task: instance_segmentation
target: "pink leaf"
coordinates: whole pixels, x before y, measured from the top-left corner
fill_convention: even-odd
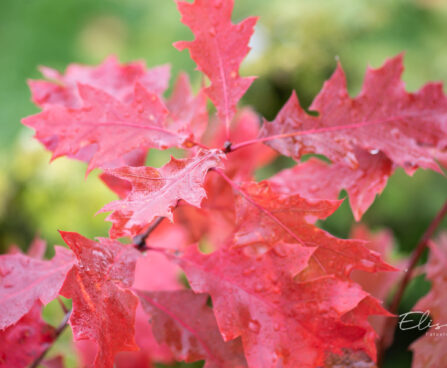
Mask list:
[[[36,359],[51,345],[55,337],[55,333],[54,328],[46,323],[41,319],[42,305],[39,301],[35,301],[28,313],[24,315],[14,324],[8,327],[4,330],[0,330],[0,368],[25,368]]]
[[[291,194],[298,194],[306,198],[336,200],[341,190],[345,189],[349,196],[350,204],[355,218],[358,222],[364,213],[372,204],[375,199],[377,194],[381,193],[387,184],[387,180],[394,170],[391,161],[381,152],[375,155],[359,149],[358,148],[355,152],[359,165],[356,169],[354,169],[341,163],[328,164],[318,159],[313,158],[290,169],[284,170],[280,172],[270,179],[272,183],[283,191],[289,192]]]
[[[267,144],[284,154],[299,159],[304,153],[317,153],[325,155],[334,162],[343,162],[354,169],[358,167],[358,158],[355,151],[357,147],[375,154],[381,151],[397,166],[403,166],[409,174],[419,167],[428,168],[439,171],[439,167],[434,160],[433,153],[447,133],[445,118],[447,114],[447,100],[440,84],[428,84],[416,93],[407,93],[400,78],[403,70],[402,55],[389,60],[379,69],[367,71],[362,91],[358,97],[350,99],[346,87],[346,78],[340,65],[309,108],[318,112],[319,117],[313,117],[305,113],[294,94],[273,122],[265,124],[260,136],[264,138],[271,137]]]
[[[169,115],[167,125],[169,129],[189,137],[194,140],[200,140],[207,127],[208,121],[208,114],[206,102],[206,98],[202,89],[195,97],[192,92],[188,75],[182,72],[179,76],[174,88],[173,92],[166,104],[169,111]]]
[[[365,321],[369,314],[386,314],[379,304],[357,285],[349,281],[343,281],[329,275],[311,281],[295,282],[291,271],[305,272],[312,254],[312,249],[296,246],[289,249],[289,258],[271,250],[256,258],[247,255],[243,249],[221,249],[209,255],[200,254],[195,247],[190,247],[178,261],[185,271],[192,288],[196,293],[208,293],[212,296],[213,307],[219,328],[226,341],[241,337],[249,367],[275,368],[279,366],[286,368],[313,368],[322,365],[329,354],[341,354],[343,348],[365,351],[371,359],[375,359],[374,331]],[[294,260],[301,260],[298,265]],[[296,346],[301,347],[297,353]]]
[[[343,279],[347,279],[353,269],[359,269],[370,272],[394,270],[394,268],[384,263],[378,254],[367,249],[364,241],[339,239],[316,227],[314,223],[317,219],[324,219],[333,213],[339,206],[340,201],[318,200],[310,200],[297,195],[292,195],[276,190],[270,186],[268,182],[247,183],[240,187],[243,194],[237,200],[236,205],[237,227],[234,240],[234,246],[243,247],[251,247],[257,252],[272,248],[286,257],[290,249],[283,243],[294,244],[315,248],[310,261],[315,267],[307,269],[305,274],[299,276],[307,279],[320,277],[326,274],[333,274]]]
[[[89,162],[88,172],[97,167],[102,167],[111,162],[136,149],[163,148],[182,145],[185,139],[165,128],[164,124],[168,111],[158,96],[144,89],[143,85],[137,84],[135,88],[135,93],[131,102],[124,104],[105,92],[86,85],[79,85],[79,91],[83,104],[81,109],[73,109],[60,106],[53,106],[36,115],[24,119],[22,123],[36,129],[36,138],[46,145],[53,153],[53,159],[65,155],[74,156],[84,153],[82,159]]]
[[[224,342],[218,328],[212,309],[206,306],[207,295],[203,294],[198,295],[189,290],[161,292],[152,292],[136,291],[145,311],[152,316],[152,328],[158,341],[169,345],[177,361],[182,360],[189,362],[206,359],[205,368],[241,368],[246,366],[241,342],[237,340]]]
[[[172,220],[172,211],[179,200],[183,200],[194,206],[199,207],[206,194],[202,184],[209,169],[220,166],[224,155],[216,150],[209,151],[200,151],[195,157],[179,160],[172,157],[170,162],[159,169],[148,167],[126,167],[106,170],[107,173],[128,181],[132,184],[132,190],[124,199],[112,202],[104,207],[100,212],[114,211],[107,219],[114,223],[110,233],[112,237],[129,236],[136,236],[158,216],[164,216]]]
[[[76,233],[61,232],[62,237],[76,255],[78,262],[69,273],[61,291],[62,295],[73,300],[73,311],[69,321],[72,327],[75,340],[94,340],[99,348],[95,360],[95,367],[113,367],[114,357],[117,352],[139,350],[134,340],[135,311],[139,300],[127,289],[133,282],[136,260],[140,254],[134,249],[112,240],[102,238],[97,242],[87,239]]]
[[[252,83],[253,78],[240,78],[239,73],[239,67],[249,50],[248,44],[253,32],[257,18],[251,17],[236,25],[231,23],[231,15],[233,8],[233,0],[195,0],[195,3],[177,2],[182,17],[181,21],[191,29],[195,36],[195,40],[190,42],[185,41],[177,42],[173,45],[180,50],[187,48],[190,50],[191,58],[197,63],[198,69],[207,75],[212,85],[205,90],[208,96],[213,102],[217,108],[220,118],[226,121],[227,129],[236,111],[236,105]]]
[[[123,102],[130,102],[137,82],[153,93],[160,95],[167,89],[170,76],[170,66],[162,66],[151,69],[146,69],[145,62],[139,61],[120,65],[116,57],[110,56],[99,66],[93,67],[76,64],[70,64],[66,70],[65,74],[61,74],[57,71],[47,67],[41,67],[41,72],[49,80],[31,80],[28,82],[31,90],[33,102],[37,105],[45,108],[54,105],[59,105],[71,108],[78,108],[82,107],[82,101],[79,94],[78,88],[78,84],[87,84],[94,88],[102,90],[117,99]]]
[[[49,261],[32,258],[23,254],[1,255],[0,258],[0,330],[16,322],[26,314],[32,307],[36,301],[41,301],[44,305],[53,300],[58,295],[67,274],[73,266],[74,261],[72,253],[67,249],[60,247],[55,247],[55,257]]]

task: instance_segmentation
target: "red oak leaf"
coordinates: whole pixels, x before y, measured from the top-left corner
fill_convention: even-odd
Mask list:
[[[430,254],[429,259],[425,266],[426,276],[431,282],[431,289],[427,295],[420,300],[413,309],[422,313],[428,312],[432,318],[431,327],[426,333],[412,344],[410,348],[413,352],[413,359],[412,368],[442,367],[447,366],[447,357],[446,353],[447,343],[445,337],[445,331],[447,320],[446,306],[447,300],[446,292],[447,282],[447,235],[445,232],[436,243],[430,243]],[[411,318],[407,316],[407,321]]]
[[[16,322],[26,314],[32,308],[36,301],[40,301],[45,305],[57,297],[69,270],[73,267],[74,259],[72,253],[67,249],[60,247],[55,247],[55,257],[49,261],[32,258],[21,253],[2,255],[0,257],[0,330]]]
[[[402,265],[397,261],[392,259],[392,253],[394,240],[390,231],[382,230],[376,233],[371,233],[365,225],[357,225],[351,230],[350,238],[366,240],[368,242],[364,245],[370,249],[380,254],[385,261],[397,268],[396,271],[400,271]],[[390,291],[392,286],[398,279],[401,275],[396,272],[385,272],[367,273],[363,271],[354,270],[351,275],[351,278],[358,283],[368,292],[380,300],[385,300]]]
[[[217,173],[210,172],[205,181],[204,186],[208,197],[204,199],[200,208],[185,205],[181,205],[175,212],[175,221],[183,225],[190,235],[190,244],[205,238],[211,249],[216,249],[222,245],[233,234],[235,225],[234,200],[234,196],[231,190]],[[227,168],[228,161],[225,165]]]
[[[102,173],[99,177],[110,190],[117,194],[119,198],[123,198],[131,191],[132,187],[130,183],[126,180],[119,179],[118,177],[106,173]],[[124,166],[144,166],[146,160],[147,152],[138,149],[131,152],[125,156],[117,162],[118,166],[111,165],[110,168]]]
[[[191,235],[191,243],[198,241],[205,235],[211,246],[216,249],[230,237],[234,231],[235,218],[234,209],[234,196],[231,190],[221,176],[210,173],[206,178],[205,185],[207,196],[200,209],[189,206],[182,206],[177,209],[175,220],[183,224]],[[255,144],[243,150],[237,150],[226,157],[224,170],[227,176],[241,180],[253,180],[257,169],[273,160],[277,155],[275,151],[262,144]],[[247,139],[255,138],[258,134],[260,126],[260,118],[252,109],[245,108],[240,110],[234,120],[231,128],[229,141],[236,143],[242,142]],[[226,140],[225,127],[218,124],[216,131],[211,133],[207,140],[207,144],[212,147],[222,148]]]
[[[440,171],[434,158],[447,133],[446,119],[447,111],[447,99],[443,93],[441,84],[432,83],[428,84],[416,93],[407,93],[401,80],[402,67],[402,55],[389,60],[379,69],[368,69],[362,91],[358,97],[350,98],[346,88],[346,77],[340,65],[330,80],[325,83],[323,88],[309,109],[319,112],[319,116],[315,117],[308,115],[300,106],[295,93],[278,115],[274,122],[265,124],[259,136],[270,146],[282,153],[298,160],[305,153],[316,153],[324,155],[334,162],[340,162],[354,169],[360,164],[356,149],[366,150],[373,154],[381,152],[397,166],[402,166],[410,175],[419,167]]]
[[[333,274],[343,279],[347,278],[353,269],[359,269],[370,272],[395,270],[394,268],[384,263],[378,253],[368,250],[365,246],[365,241],[339,239],[320,229],[313,224],[318,219],[324,219],[333,213],[339,206],[339,201],[307,199],[297,195],[292,195],[274,190],[267,181],[257,183],[246,183],[240,187],[241,195],[236,202],[237,230],[235,234],[234,246],[241,247],[251,247],[257,252],[272,248],[286,256],[289,250],[283,243],[293,243],[315,248],[310,261],[316,266],[306,270],[306,274],[299,277],[314,278],[329,274]]]
[[[73,330],[75,340],[94,340],[99,348],[95,360],[95,367],[113,367],[114,357],[117,352],[139,350],[134,340],[135,311],[139,300],[126,288],[132,286],[136,261],[139,253],[133,248],[109,239],[100,238],[98,242],[87,239],[76,233],[61,232],[61,236],[77,257],[77,263],[69,273],[61,290],[61,295],[73,299],[73,310],[69,322]]]
[[[162,254],[158,252],[149,252],[142,257],[139,257],[136,264],[134,288],[149,291],[172,291],[182,289],[183,287],[180,281],[181,269],[175,264],[171,262]],[[125,362],[131,357],[135,360],[137,355],[142,359],[142,355],[146,361],[169,363],[173,361],[173,357],[169,347],[165,344],[158,344],[152,332],[152,326],[148,322],[147,314],[143,310],[140,303],[137,309],[135,327],[137,344],[141,350],[137,352],[119,353],[116,362],[118,368],[125,367],[134,367]],[[186,244],[185,231],[181,226],[164,221],[151,235],[147,242],[149,246],[160,248],[183,249]]]
[[[8,327],[4,330],[0,330],[0,368],[25,368],[53,343],[55,336],[54,328],[46,323],[41,319],[42,303],[36,300],[28,313],[24,315],[14,324]]]
[[[202,89],[195,97],[192,92],[188,75],[182,72],[179,76],[174,88],[173,92],[166,104],[169,111],[169,115],[167,125],[170,130],[183,134],[194,140],[200,140],[208,125],[208,114],[205,95]]]
[[[162,66],[147,70],[144,61],[139,61],[120,65],[116,57],[110,56],[99,66],[93,67],[76,64],[70,64],[64,74],[61,74],[56,70],[46,67],[40,69],[42,73],[48,80],[30,80],[28,83],[31,90],[33,102],[37,105],[44,108],[52,105],[60,105],[71,108],[78,108],[82,107],[82,100],[79,94],[78,88],[78,84],[86,84],[92,87],[102,90],[117,99],[123,102],[131,102],[136,82],[155,94],[160,95],[167,89],[170,76],[170,66]]]
[[[364,213],[372,204],[377,194],[381,193],[387,184],[387,180],[394,170],[391,161],[380,151],[375,156],[363,150],[355,149],[354,151],[358,161],[359,166],[355,169],[340,163],[328,164],[316,158],[312,158],[305,162],[301,163],[290,169],[284,170],[279,173],[270,179],[272,183],[283,191],[289,192],[292,194],[299,194],[306,198],[312,198],[336,200],[341,190],[345,189],[349,196],[349,201],[355,218],[358,222]]]
[[[116,355],[115,364],[117,368],[147,368],[152,367],[151,362],[162,362],[167,364],[173,361],[172,353],[166,344],[158,344],[152,332],[152,328],[147,315],[139,304],[136,311],[135,322],[135,340],[140,349],[139,351],[125,352],[120,352]],[[135,280],[133,286],[141,290],[159,291],[162,290],[178,290],[184,287],[180,282],[181,269],[177,265],[169,261],[163,254],[156,252],[149,252],[137,259],[135,271]],[[178,225],[165,221],[151,234],[149,246],[154,246],[158,248],[176,248],[182,249],[185,242],[185,235],[183,229]],[[93,342],[84,340],[76,342],[76,347],[80,354],[82,361],[85,366],[92,366],[95,356],[96,350]]]
[[[233,0],[195,0],[194,3],[178,2],[178,8],[182,16],[181,21],[191,29],[195,36],[195,40],[190,42],[184,41],[177,42],[173,45],[180,50],[188,48],[192,59],[197,63],[198,69],[208,76],[211,82],[210,87],[206,88],[205,92],[215,105],[218,111],[220,118],[226,121],[227,131],[229,130],[230,123],[236,111],[236,105],[252,83],[253,78],[240,78],[239,73],[239,68],[242,61],[250,50],[248,44],[253,32],[257,18],[251,17],[236,25],[231,23],[231,15],[234,4]]]
[[[138,83],[150,92],[160,95],[165,91],[168,85],[170,75],[169,66],[162,66],[147,70],[144,62],[136,62],[120,65],[115,57],[111,56],[97,67],[92,67],[75,64],[71,64],[63,75],[52,69],[45,67],[41,68],[43,75],[50,81],[34,80],[29,81],[33,102],[41,107],[46,108],[56,105],[60,105],[69,108],[81,108],[83,103],[79,93],[78,84],[85,84],[104,91],[124,103],[132,102],[136,84]],[[146,154],[145,150],[137,149],[109,163],[108,167],[116,167],[125,165],[138,166],[144,164]],[[75,154],[67,154],[70,157],[89,162],[95,152],[96,148],[91,146],[86,146]],[[51,151],[57,143],[52,137],[42,141]],[[106,182],[116,189],[118,183],[114,182]],[[104,175],[103,180],[111,179]]]
[[[351,279],[362,286],[363,289],[381,301],[385,301],[393,286],[402,274],[395,272],[378,272],[372,273],[359,270],[354,270],[351,275]],[[391,258],[391,254],[393,246],[393,237],[391,232],[385,230],[372,234],[365,225],[357,225],[352,229],[350,238],[357,239],[362,239],[367,241],[366,246],[373,251],[379,253],[384,260],[395,267],[397,272],[402,265]],[[374,316],[369,320],[379,336],[383,336],[386,319],[382,316]]]
[[[200,140],[207,126],[208,120],[208,114],[206,104],[206,99],[202,91],[195,97],[192,93],[188,75],[183,73],[180,74],[171,96],[167,103],[169,114],[167,119],[166,126],[172,131],[194,140]],[[132,188],[131,184],[127,181],[106,173],[102,173],[100,177],[105,184],[121,198],[123,198],[130,192]],[[142,152],[138,149],[132,156],[115,164],[110,166],[110,168],[124,166],[143,166],[146,158],[146,152]]]
[[[242,248],[223,248],[209,255],[200,254],[195,247],[190,247],[178,261],[185,272],[193,290],[198,293],[208,293],[212,296],[213,307],[219,328],[226,342],[241,336],[249,368],[275,368],[279,366],[286,368],[313,368],[322,365],[329,354],[342,354],[342,348],[365,351],[371,358],[375,359],[374,331],[366,323],[366,317],[371,314],[387,314],[378,303],[357,285],[348,280],[340,280],[333,276],[324,276],[312,281],[296,282],[291,275],[296,272],[304,273],[306,268],[314,266],[308,262],[313,253],[313,249],[294,245],[288,249],[289,258],[271,249],[257,258],[247,255]]]
[[[29,257],[37,259],[43,259],[44,256],[46,251],[47,247],[46,241],[36,236],[30,245],[26,253]],[[8,250],[8,254],[11,254],[22,253],[21,249],[16,245],[12,245]]]
[[[235,340],[224,342],[218,328],[212,309],[206,306],[208,296],[204,294],[195,294],[190,290],[177,291],[149,292],[136,291],[144,309],[152,318],[152,328],[158,341],[169,345],[177,361],[182,360],[188,362],[192,362],[206,359],[205,368],[238,368],[247,367],[240,340]]]
[[[132,184],[132,191],[122,200],[111,202],[103,208],[100,212],[115,211],[106,219],[114,223],[109,234],[113,237],[134,236],[141,233],[143,229],[149,225],[154,218],[161,216],[167,217],[172,220],[172,211],[179,200],[183,200],[192,205],[199,207],[206,194],[203,185],[208,170],[215,167],[220,167],[224,155],[215,149],[207,151],[200,151],[195,157],[179,160],[172,157],[170,162],[159,169],[148,167],[126,167],[105,170],[107,173],[128,181]]]
[[[22,123],[36,130],[36,138],[53,152],[53,159],[64,155],[79,156],[89,162],[88,171],[96,167],[103,167],[135,149],[159,148],[163,149],[174,146],[181,146],[186,138],[166,129],[164,125],[168,112],[165,106],[157,95],[147,91],[141,84],[136,84],[133,98],[131,102],[125,104],[117,100],[107,93],[89,86],[79,84],[78,88],[83,104],[80,109],[73,109],[60,106],[53,106],[36,115],[23,119]]]

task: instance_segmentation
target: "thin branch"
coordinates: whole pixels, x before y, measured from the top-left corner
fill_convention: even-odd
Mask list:
[[[68,322],[72,312],[72,310],[68,310],[59,326],[56,328],[53,342],[36,358],[29,368],[37,368],[53,345],[54,343],[63,332],[66,328],[68,326]]]
[[[432,237],[437,228],[443,219],[447,214],[447,199],[423,235],[411,257],[405,274],[401,281],[390,305],[389,310],[391,313],[396,314],[404,293],[408,285],[412,278],[413,272],[429,241]],[[397,324],[397,320],[395,317],[387,319],[384,335],[379,343],[379,360],[383,359],[384,352],[391,344],[393,339],[395,328]]]
[[[145,250],[145,246],[146,240],[151,233],[162,223],[165,218],[166,217],[158,217],[147,230],[143,233],[138,235],[133,238],[133,243],[136,249],[140,250],[141,251]]]
[[[64,313],[65,314],[66,314],[70,311],[69,310],[64,303],[60,297],[58,295],[57,300],[60,306]]]
[[[225,153],[229,153],[232,152],[232,142],[230,141],[225,141],[222,151]]]

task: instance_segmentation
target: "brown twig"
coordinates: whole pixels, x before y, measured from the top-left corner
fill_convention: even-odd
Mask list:
[[[64,303],[58,295],[57,300],[61,308],[66,315],[69,311],[69,310],[65,305]]]
[[[30,366],[29,368],[37,368],[53,345],[54,343],[57,339],[63,332],[68,325],[68,322],[71,315],[72,310],[68,310],[59,326],[56,328],[53,342],[36,358]]]
[[[141,251],[145,250],[146,242],[146,240],[151,233],[162,223],[165,218],[166,217],[158,217],[148,229],[143,233],[138,235],[133,238],[133,243],[136,249],[140,250]]]
[[[437,228],[443,219],[447,214],[447,199],[425,232],[417,245],[415,250],[410,258],[409,263],[404,276],[401,281],[397,290],[388,309],[391,313],[396,314],[404,293],[408,285],[412,278],[413,272],[419,260],[427,246],[428,242],[432,237]],[[379,344],[378,353],[379,358],[378,359],[380,364],[382,362],[385,350],[390,346],[392,342],[397,321],[396,317],[388,319],[384,330],[385,332]]]
[[[230,153],[232,150],[232,142],[230,141],[226,141],[224,144],[222,151],[225,153]]]

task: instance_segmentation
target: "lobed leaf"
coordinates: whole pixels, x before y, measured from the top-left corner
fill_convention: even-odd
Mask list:
[[[368,69],[361,93],[352,99],[347,92],[345,75],[340,65],[309,108],[317,112],[319,116],[310,116],[300,106],[295,92],[272,123],[265,123],[258,137],[268,145],[283,154],[298,160],[305,154],[321,154],[332,160],[332,165],[321,165],[313,171],[308,163],[303,169],[298,168],[288,174],[289,184],[293,189],[295,182],[308,181],[308,172],[316,173],[315,183],[326,176],[331,181],[323,191],[317,188],[315,194],[327,199],[331,198],[343,188],[348,191],[355,218],[359,220],[361,216],[374,200],[374,196],[382,191],[388,178],[396,167],[403,167],[409,175],[419,168],[430,169],[440,172],[436,159],[441,159],[446,148],[445,143],[447,132],[447,100],[440,83],[429,83],[416,93],[406,93],[401,77],[403,68],[401,55],[389,60],[379,69]]]
[[[152,317],[151,321],[154,334],[158,341],[169,345],[177,361],[193,362],[206,359],[205,368],[238,368],[247,367],[240,340],[224,342],[218,328],[212,309],[206,306],[208,296],[204,294],[194,294],[191,290],[148,292],[136,290],[145,311]]]
[[[76,255],[77,263],[68,274],[60,294],[73,300],[73,309],[69,322],[72,328],[75,340],[92,340],[97,344],[98,348],[94,365],[98,367],[113,367],[115,354],[120,351],[130,351],[139,350],[134,340],[135,332],[135,312],[139,300],[128,289],[133,283],[135,264],[139,254],[135,249],[112,240],[102,238],[97,242],[87,239],[76,233],[60,232],[63,239]]]
[[[31,309],[16,322],[5,329],[0,331],[0,368],[18,368],[27,367],[45,351],[51,345],[55,338],[55,332],[54,328],[43,321],[41,317],[42,307],[41,301],[35,301]]]
[[[3,255],[0,255],[0,330],[1,330],[15,323],[26,314],[27,314],[37,301],[47,304],[57,297],[66,277],[74,263],[74,257],[70,251],[62,247],[55,247],[55,256],[50,260],[44,260],[36,259],[20,253]]]
[[[290,248],[290,258],[271,250],[257,258],[247,255],[243,249],[235,249],[223,248],[209,255],[200,254],[194,246],[190,248],[177,260],[185,272],[193,290],[198,293],[210,293],[214,311],[220,331],[227,342],[241,336],[249,367],[264,368],[291,367],[313,368],[324,364],[326,357],[331,354],[341,354],[342,347],[365,351],[371,358],[375,360],[375,332],[367,325],[366,316],[373,314],[387,314],[380,305],[357,285],[352,282],[338,279],[329,275],[305,282],[295,282],[291,272],[303,271],[308,267],[307,262],[312,254],[312,249],[296,246]],[[300,260],[298,266],[294,260]]]
[[[230,123],[236,111],[236,104],[245,93],[253,81],[253,77],[243,78],[239,76],[239,68],[242,61],[250,50],[248,44],[253,32],[257,18],[251,17],[234,26],[231,21],[234,0],[195,0],[194,3],[178,2],[178,8],[182,16],[181,21],[191,29],[195,36],[195,40],[190,42],[186,41],[175,42],[174,46],[180,50],[188,48],[192,59],[196,62],[198,69],[208,76],[211,82],[210,86],[205,89],[205,93],[212,101],[216,107],[220,118],[226,121],[227,131],[229,130]]]
[[[223,154],[215,149],[208,151],[201,151],[193,157],[185,159],[176,159],[172,157],[170,162],[159,169],[148,167],[125,167],[106,170],[106,173],[127,181],[131,183],[132,189],[124,199],[111,202],[103,208],[101,212],[114,211],[107,219],[113,223],[110,235],[114,237],[128,236],[132,237],[138,235],[158,216],[166,217],[172,220],[172,211],[180,199],[198,208],[206,195],[203,185],[208,169],[221,166]]]

